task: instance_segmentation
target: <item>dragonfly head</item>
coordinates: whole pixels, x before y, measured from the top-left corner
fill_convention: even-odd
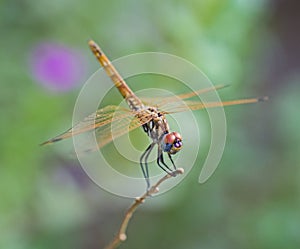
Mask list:
[[[176,154],[182,147],[182,138],[180,134],[176,132],[170,132],[172,133],[165,134],[162,141],[162,145],[164,152],[168,152],[170,154]]]

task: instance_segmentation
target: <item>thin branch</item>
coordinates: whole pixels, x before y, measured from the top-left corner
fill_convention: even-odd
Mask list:
[[[133,214],[137,208],[140,204],[144,203],[146,198],[153,195],[154,194],[159,192],[159,190],[158,186],[168,179],[176,176],[179,174],[183,174],[184,172],[183,168],[179,168],[171,173],[173,175],[167,174],[163,177],[146,192],[140,197],[136,198],[135,200],[126,212],[123,220],[120,226],[120,228],[117,234],[114,238],[110,243],[110,244],[105,247],[105,249],[114,249],[127,239],[126,231],[130,220]]]

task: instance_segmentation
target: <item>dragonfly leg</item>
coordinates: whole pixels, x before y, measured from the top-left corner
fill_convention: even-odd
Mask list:
[[[154,147],[155,143],[151,143],[143,153],[140,158],[140,164],[144,178],[145,178],[147,185],[147,189],[151,188],[150,187],[149,174],[148,166],[148,162],[147,161],[149,156],[151,152]],[[144,159],[145,157],[145,161]]]
[[[174,170],[176,170],[177,169],[175,164],[173,160],[171,155],[168,153],[168,156],[173,166]]]
[[[158,148],[158,152],[157,161],[158,166],[167,173],[173,176],[172,171],[164,161],[164,160],[161,148]],[[162,166],[161,164],[162,162]]]

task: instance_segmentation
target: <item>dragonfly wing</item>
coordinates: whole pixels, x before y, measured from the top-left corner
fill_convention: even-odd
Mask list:
[[[120,107],[118,106],[110,105],[96,111],[96,112],[88,116],[78,123],[76,125],[65,132],[55,137],[48,140],[41,144],[42,145],[53,143],[73,136],[79,134],[90,131],[95,129],[106,125],[110,123],[112,121],[113,117],[115,121],[123,119],[127,117],[131,117],[135,114],[129,110],[125,108]]]
[[[97,143],[95,146],[86,149],[85,152],[90,152],[95,151],[109,143],[113,140],[137,128],[142,126],[144,124],[149,122],[152,118],[151,114],[144,113],[146,114],[144,115],[139,115],[139,118],[135,116],[126,116],[124,115],[121,119],[119,118],[115,119],[115,117],[113,117],[111,122],[103,126],[96,129],[95,131],[95,135]]]
[[[152,98],[142,98],[142,101],[149,106],[163,106],[167,104],[179,102],[193,97],[196,96],[209,92],[218,90],[226,87],[230,85],[217,85],[219,86],[215,86],[207,88],[200,89],[196,91],[186,93],[177,95],[175,96],[171,96]]]
[[[162,108],[162,112],[165,114],[180,112],[182,112],[192,110],[200,110],[206,108],[210,108],[228,106],[254,103],[267,100],[267,97],[263,97],[261,98],[255,98],[241,99],[228,101],[218,102],[209,102],[193,101],[175,102]]]

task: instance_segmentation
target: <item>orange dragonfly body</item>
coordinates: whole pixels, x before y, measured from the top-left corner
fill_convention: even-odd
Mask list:
[[[63,133],[43,143],[42,145],[56,142],[84,132],[94,131],[98,139],[98,149],[112,141],[113,138],[116,138],[138,127],[142,127],[144,131],[152,140],[151,144],[147,148],[142,154],[140,158],[140,164],[148,189],[150,185],[148,166],[148,158],[156,144],[158,149],[156,162],[159,167],[167,173],[172,175],[173,170],[165,163],[163,155],[164,151],[168,156],[174,170],[176,169],[172,156],[182,149],[182,136],[177,132],[170,132],[169,126],[166,118],[166,114],[191,110],[197,110],[206,108],[235,105],[253,103],[267,99],[268,97],[243,99],[220,102],[213,102],[203,103],[199,101],[187,100],[198,95],[225,87],[224,85],[204,89],[171,97],[167,97],[163,99],[155,106],[149,106],[143,103],[141,99],[136,96],[126,83],[106,56],[95,42],[91,40],[89,43],[90,48],[106,72],[129,106],[130,110],[121,107],[110,105],[98,110],[70,129]],[[167,111],[160,107],[169,104],[175,104],[176,108]],[[115,124],[114,135],[111,134],[111,126]],[[185,100],[184,105],[179,104],[178,100]]]

